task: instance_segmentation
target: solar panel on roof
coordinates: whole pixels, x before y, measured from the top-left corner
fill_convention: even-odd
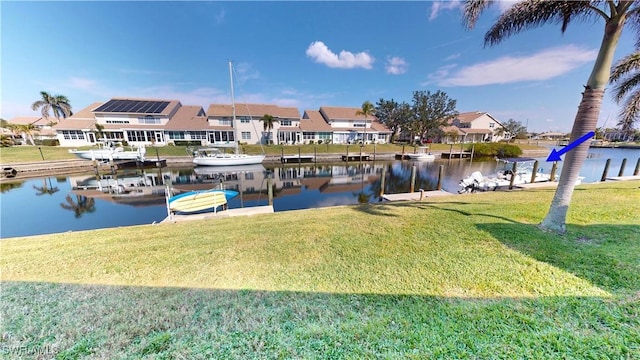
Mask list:
[[[170,102],[166,101],[129,100],[117,100],[113,99],[94,110],[98,112],[137,113],[157,114],[162,112],[167,107]]]

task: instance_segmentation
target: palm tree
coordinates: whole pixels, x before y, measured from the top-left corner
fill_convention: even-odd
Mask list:
[[[66,96],[62,95],[50,95],[48,92],[42,91],[40,93],[42,99],[34,102],[32,105],[32,110],[36,110],[40,109],[43,117],[48,120],[50,110],[53,110],[54,115],[59,123],[60,117],[65,118],[69,116],[73,115],[72,109],[69,100]]]
[[[361,109],[357,111],[355,115],[359,116],[360,115],[364,115],[365,121],[365,123],[363,133],[363,146],[366,142],[366,136],[367,120],[367,116],[372,116],[375,112],[375,106],[369,101],[365,101],[362,105]]]
[[[35,142],[33,136],[34,132],[38,132],[37,127],[32,123],[30,124],[10,124],[6,127],[13,131],[14,134],[21,136],[24,140],[24,144],[30,143],[35,146]]]
[[[495,45],[510,36],[547,23],[561,23],[561,32],[565,31],[571,21],[577,19],[588,20],[596,17],[604,20],[603,36],[598,55],[586,84],[576,116],[570,138],[573,141],[595,129],[601,108],[601,104],[609,78],[614,53],[625,23],[629,20],[636,28],[640,23],[640,16],[635,1],[611,0],[576,1],[524,0],[515,3],[502,13],[485,35],[485,45]],[[543,229],[562,233],[566,231],[566,217],[575,185],[589,148],[589,142],[584,142],[566,154],[559,183],[550,207],[549,211],[539,226]],[[468,28],[473,28],[482,12],[495,2],[484,0],[466,0],[464,7],[464,20]]]
[[[636,51],[620,60],[613,68],[610,80],[611,83],[618,83],[613,90],[615,99],[618,104],[624,100],[623,106],[619,115],[620,119],[617,125],[628,138],[634,133],[634,124],[637,120],[640,113],[640,76],[640,52]]]
[[[265,133],[266,132],[268,132],[267,143],[268,144],[270,144],[271,135],[271,131],[274,127],[274,124],[278,122],[276,118],[271,115],[267,114],[266,114],[260,119],[263,123]]]

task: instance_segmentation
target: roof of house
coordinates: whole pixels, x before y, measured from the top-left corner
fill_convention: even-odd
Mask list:
[[[327,120],[365,120],[365,115],[355,115],[362,109],[355,107],[339,107],[321,106],[320,109],[321,114],[327,118]],[[375,116],[367,116],[366,120],[376,120]]]
[[[468,112],[460,113],[453,119],[449,121],[449,124],[451,124],[453,120],[457,119],[462,123],[469,123],[485,115],[489,117],[501,126],[503,126],[503,124],[490,114],[486,112],[476,111],[471,111],[473,112]]]
[[[253,118],[258,119],[266,114],[271,115],[277,118],[299,119],[300,115],[298,109],[294,107],[282,107],[277,105],[265,104],[254,104],[236,103],[235,108],[236,116],[250,116]],[[231,117],[233,114],[233,109],[231,104],[211,104],[206,112],[207,116],[218,117]]]
[[[479,129],[463,128],[462,131],[467,134],[489,134],[494,132],[490,129]]]
[[[65,119],[61,119],[59,123],[54,126],[55,129],[64,130],[76,130],[87,129],[91,127],[96,122],[95,117],[92,110],[104,103],[102,102],[95,102],[84,108],[78,112],[69,117]]]
[[[442,127],[441,130],[446,133],[453,132],[451,131],[456,131],[459,136],[461,136],[465,135],[465,132],[464,132],[459,128],[456,126],[444,126],[446,127]]]
[[[24,125],[32,124],[36,126],[42,126],[49,125],[47,124],[53,120],[45,120],[43,117],[39,116],[19,116],[21,117],[16,117],[9,120],[7,122],[11,124]]]
[[[305,110],[302,118],[300,122],[300,130],[305,131],[328,132],[333,131],[331,127],[325,120],[322,116],[319,111],[315,110]]]
[[[201,106],[190,106],[185,105],[180,107],[174,115],[170,119],[164,127],[165,130],[204,130],[209,129],[207,117],[203,116],[198,116],[198,113],[202,110]]]

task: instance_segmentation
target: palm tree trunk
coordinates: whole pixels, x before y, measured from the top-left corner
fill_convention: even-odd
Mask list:
[[[578,179],[580,171],[588,152],[590,142],[586,141],[567,153],[565,156],[559,183],[548,213],[542,222],[541,227],[555,232],[562,233],[566,232],[566,216],[576,182]],[[578,138],[591,131],[595,130],[600,112],[601,104],[604,94],[605,89],[591,89],[587,87],[584,92],[576,117],[570,139],[573,141]]]
[[[595,131],[606,86],[609,80],[611,67],[616,47],[621,34],[626,14],[622,13],[609,19],[606,24],[602,42],[598,55],[584,91],[576,116],[571,134],[570,141],[572,142],[591,131]],[[558,186],[551,204],[549,211],[539,226],[543,229],[561,233],[566,232],[566,218],[568,209],[580,170],[586,158],[590,143],[587,140],[566,154]]]

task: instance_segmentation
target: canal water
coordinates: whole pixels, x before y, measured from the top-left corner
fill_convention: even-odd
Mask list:
[[[221,186],[239,191],[241,195],[229,201],[229,208],[254,207],[268,204],[267,178],[271,177],[273,184],[273,204],[275,212],[290,210],[378,202],[382,181],[383,168],[386,174],[385,194],[402,193],[410,190],[413,167],[417,167],[415,189],[433,190],[437,189],[439,168],[443,168],[442,189],[456,194],[459,181],[476,170],[486,174],[495,173],[499,165],[496,161],[443,160],[429,162],[409,161],[362,162],[323,164],[260,165],[247,167],[218,168],[204,167],[190,168],[136,169],[115,174],[120,181],[143,184],[138,191],[125,195],[91,190],[96,184],[96,176],[92,173],[69,176],[43,177],[0,184],[0,238],[4,238],[154,223],[167,217],[166,199],[163,193],[168,184],[177,192],[208,189]],[[599,181],[607,159],[612,159],[608,176],[617,176],[623,157],[628,159],[624,175],[632,175],[640,150],[616,149],[591,149],[581,172],[585,182]],[[549,173],[552,165],[545,163],[545,157],[539,159],[543,171]]]

